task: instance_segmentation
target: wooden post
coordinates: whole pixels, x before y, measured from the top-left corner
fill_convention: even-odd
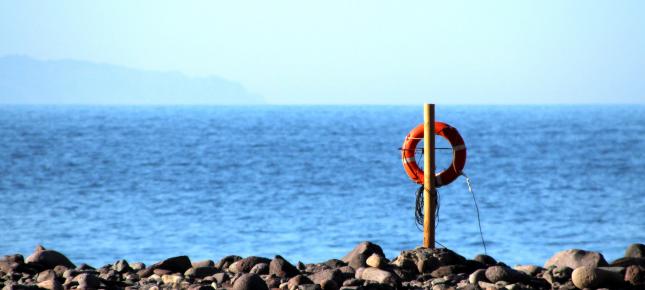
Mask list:
[[[434,104],[424,104],[424,188],[424,237],[423,246],[427,248],[435,248],[435,218],[436,200],[433,198],[436,196],[435,181],[435,128],[435,113]]]

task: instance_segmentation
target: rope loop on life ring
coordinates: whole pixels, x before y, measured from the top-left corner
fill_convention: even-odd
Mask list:
[[[452,182],[461,175],[466,161],[466,147],[463,139],[459,133],[454,127],[442,122],[435,122],[435,134],[447,139],[451,146],[453,153],[453,157],[451,165],[447,168],[435,175],[435,185],[437,188]],[[424,125],[420,124],[411,131],[406,137],[402,147],[402,160],[404,168],[408,176],[415,182],[419,184],[424,184],[424,172],[418,165],[415,158],[415,152],[417,144],[424,138]]]

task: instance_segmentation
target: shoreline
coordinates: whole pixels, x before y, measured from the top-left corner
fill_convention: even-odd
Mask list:
[[[221,289],[250,290],[278,289],[285,290],[301,289],[306,290],[412,289],[457,290],[588,289],[645,289],[645,244],[632,244],[627,247],[624,257],[608,262],[601,253],[574,249],[566,250],[556,253],[542,265],[519,265],[511,267],[486,254],[468,258],[445,248],[404,250],[397,257],[386,258],[380,246],[370,242],[362,242],[344,256],[331,259],[321,263],[292,263],[279,256],[271,258],[253,256],[245,257],[230,255],[217,260],[192,261],[186,256],[175,256],[150,265],[122,260],[96,268],[86,264],[76,265],[63,254],[54,250],[38,246],[33,253],[26,257],[21,254],[9,254],[0,260],[0,288],[4,290],[17,289],[192,289],[196,290]]]

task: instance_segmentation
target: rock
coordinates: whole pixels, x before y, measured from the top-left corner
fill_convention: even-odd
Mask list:
[[[288,284],[288,289],[294,289],[298,287],[299,285],[308,284],[313,284],[314,282],[306,276],[299,274],[289,279]]]
[[[37,285],[39,288],[51,290],[62,290],[64,289],[62,285],[57,281],[54,279],[50,279],[52,280],[47,280],[39,282]]]
[[[247,274],[243,274],[237,279],[235,281],[233,285],[232,290],[269,290],[266,284],[259,275],[254,274],[251,273]]]
[[[214,290],[214,288],[212,286],[208,285],[202,285],[194,284],[196,285],[192,285],[187,289],[192,290]],[[212,267],[213,267],[213,265],[209,265]],[[199,266],[203,266],[205,265],[201,265]],[[206,266],[208,266],[207,264]]]
[[[584,266],[574,269],[571,275],[571,279],[574,285],[580,289],[589,288],[598,288],[602,286],[617,286],[622,284],[624,276],[622,274],[618,269],[599,268],[589,267]]]
[[[378,254],[382,256],[385,256],[380,246],[372,243],[368,241],[364,241],[358,245],[351,251],[347,255],[342,258],[342,261],[346,263],[353,268],[356,269],[367,266],[366,261],[371,254]]]
[[[609,266],[601,253],[576,249],[571,249],[563,251],[557,253],[553,256],[545,263],[544,267],[547,268],[551,266],[564,267],[568,267],[574,269],[585,266],[588,267],[598,267]]]
[[[338,285],[335,281],[331,280],[326,280],[319,284],[322,290],[339,290],[339,286]]]
[[[11,255],[5,255],[1,261],[4,261],[10,263],[8,264],[15,263],[16,263],[20,265],[25,263],[23,255],[19,254],[15,254]]]
[[[128,265],[135,271],[139,271],[142,270],[146,268],[145,264],[140,262],[135,262]]]
[[[629,245],[625,252],[625,257],[641,258],[645,258],[645,244],[636,243],[634,244]]]
[[[476,256],[475,256],[473,260],[477,261],[487,266],[493,266],[497,264],[497,261],[492,257],[488,255],[484,254],[480,254]]]
[[[239,260],[235,262],[229,266],[229,271],[235,273],[247,273],[251,271],[251,270],[256,264],[263,263],[269,264],[271,260],[270,260],[266,258],[254,256],[249,256],[249,257]]]
[[[308,278],[312,281],[317,284],[321,284],[323,281],[327,280],[331,280],[336,281],[337,285],[341,285],[344,279],[344,275],[343,274],[340,270],[336,269],[327,269],[319,272],[314,273],[310,275],[308,275]]]
[[[170,270],[166,269],[155,268],[153,271],[153,273],[158,275],[160,276],[173,274],[174,272]]]
[[[632,266],[628,266],[625,271],[625,273],[624,280],[632,285],[644,285],[645,283],[645,268],[639,266],[633,265]]]
[[[431,277],[437,278],[441,278],[445,276],[452,275],[459,273],[463,273],[465,268],[461,265],[448,265],[446,266],[442,266],[438,268],[430,273]]]
[[[232,264],[237,261],[242,259],[242,257],[235,255],[230,255],[221,259],[215,266],[217,269],[222,270],[227,270],[230,266]]]
[[[270,275],[272,274],[268,275],[261,276],[267,285],[268,288],[270,289],[279,287],[283,279],[275,275]]]
[[[261,275],[269,274],[269,265],[266,263],[257,263],[250,271],[250,273]]]
[[[117,272],[120,273],[124,273],[129,272],[133,270],[125,259],[121,259],[116,262],[115,263],[111,268]]]
[[[331,268],[337,268],[348,265],[347,263],[337,259],[332,259],[325,261],[323,264]]]
[[[43,282],[48,280],[52,280],[56,278],[56,273],[53,271],[55,270],[47,269],[49,270],[45,270],[37,274],[36,278],[36,282]]]
[[[371,254],[366,261],[366,264],[371,267],[379,268],[383,268],[387,263],[386,259],[382,256],[377,254]]]
[[[399,278],[392,273],[378,268],[373,267],[369,267],[363,269],[360,273],[360,277],[357,277],[360,279],[378,282],[378,283],[385,284],[396,285],[400,283]]]
[[[626,267],[632,265],[639,265],[637,266],[645,267],[645,258],[631,257],[624,257],[616,260],[611,263],[610,266],[621,267]]]
[[[155,268],[160,269],[167,270],[173,273],[183,273],[187,270],[191,268],[192,266],[190,259],[186,256],[179,256],[175,257],[169,258],[160,262],[156,264]]]
[[[321,289],[320,285],[316,284],[302,284],[304,285],[300,285],[295,289],[300,290],[321,290]]]
[[[59,264],[68,268],[77,268],[67,257],[60,253],[56,251],[52,250],[43,250],[43,247],[37,247],[36,251],[26,259],[26,263],[30,264],[36,264],[41,266],[47,269],[52,269]]]
[[[215,282],[219,285],[221,285],[226,282],[230,280],[230,277],[225,273],[217,273],[213,275],[212,276]]]
[[[478,282],[482,281],[489,282],[486,277],[485,272],[486,274],[486,270],[484,269],[478,269],[469,275],[468,280],[470,284],[473,284],[478,285]]]
[[[192,266],[193,268],[206,267],[215,267],[215,262],[209,259],[208,260],[204,260],[195,262],[192,262]]]
[[[513,269],[524,273],[531,276],[535,276],[539,273],[545,270],[544,269],[544,268],[534,265],[518,265],[514,267],[513,268]]]
[[[516,271],[508,267],[502,266],[489,266],[485,272],[485,276],[487,280],[493,283],[498,283],[496,282],[502,281],[510,283],[514,283],[520,281],[520,274]]]
[[[273,274],[279,277],[288,278],[298,275],[300,272],[298,269],[282,257],[278,255],[271,261],[269,265],[269,274]]]
[[[211,276],[217,273],[219,271],[213,266],[202,266],[198,267],[193,267],[187,270],[184,274],[184,276],[199,279],[201,279],[207,276]]]
[[[180,275],[174,274],[170,275],[165,275],[161,276],[161,281],[164,283],[162,284],[171,285],[178,285],[183,279]]]
[[[83,263],[76,267],[76,270],[82,271],[86,271],[91,270],[91,271],[96,270],[95,268],[90,265],[86,264],[87,263]],[[106,268],[109,269],[109,268],[110,267]]]
[[[97,277],[88,273],[83,273],[78,275],[73,278],[73,281],[78,282],[79,286],[79,288],[93,288],[95,289],[100,287],[100,279]]]

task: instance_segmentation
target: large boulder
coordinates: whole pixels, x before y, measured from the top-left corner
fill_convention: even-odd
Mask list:
[[[496,283],[500,281],[508,282],[510,284],[522,281],[524,274],[517,271],[508,267],[502,266],[489,266],[485,272],[485,276],[487,280],[493,283]]]
[[[406,270],[419,273],[431,273],[443,266],[462,265],[466,262],[465,258],[446,248],[426,248],[421,247],[411,250],[402,251],[399,256],[393,260],[391,264]],[[441,272],[445,272],[444,268]]]
[[[271,261],[269,265],[269,274],[273,274],[279,277],[288,278],[298,275],[300,272],[298,269],[281,256],[277,255]]]
[[[637,243],[629,245],[625,252],[625,257],[641,258],[645,258],[645,244],[642,244]]]
[[[594,268],[608,266],[606,261],[602,254],[598,252],[588,251],[576,249],[571,249],[563,251],[557,253],[548,260],[546,262],[544,266],[546,269],[553,266],[560,267],[568,267],[574,269],[585,266]]]
[[[368,241],[364,241],[358,245],[350,252],[345,256],[342,259],[343,262],[348,263],[348,265],[356,269],[367,266],[366,261],[372,254],[377,254],[383,256],[385,256],[382,249],[379,245],[372,243]]]
[[[317,284],[321,284],[326,280],[332,280],[338,284],[336,285],[342,285],[345,276],[344,275],[339,269],[327,269],[317,272],[316,272],[308,276],[308,278],[312,281]]]
[[[255,274],[244,274],[235,280],[232,289],[235,290],[268,290],[267,284],[265,282],[261,277]]]
[[[43,267],[46,269],[52,269],[57,266],[60,265],[64,266],[68,268],[77,268],[67,257],[60,253],[54,250],[46,250],[44,247],[40,246],[36,248],[35,252],[26,259],[26,263],[31,264],[35,264]]]

